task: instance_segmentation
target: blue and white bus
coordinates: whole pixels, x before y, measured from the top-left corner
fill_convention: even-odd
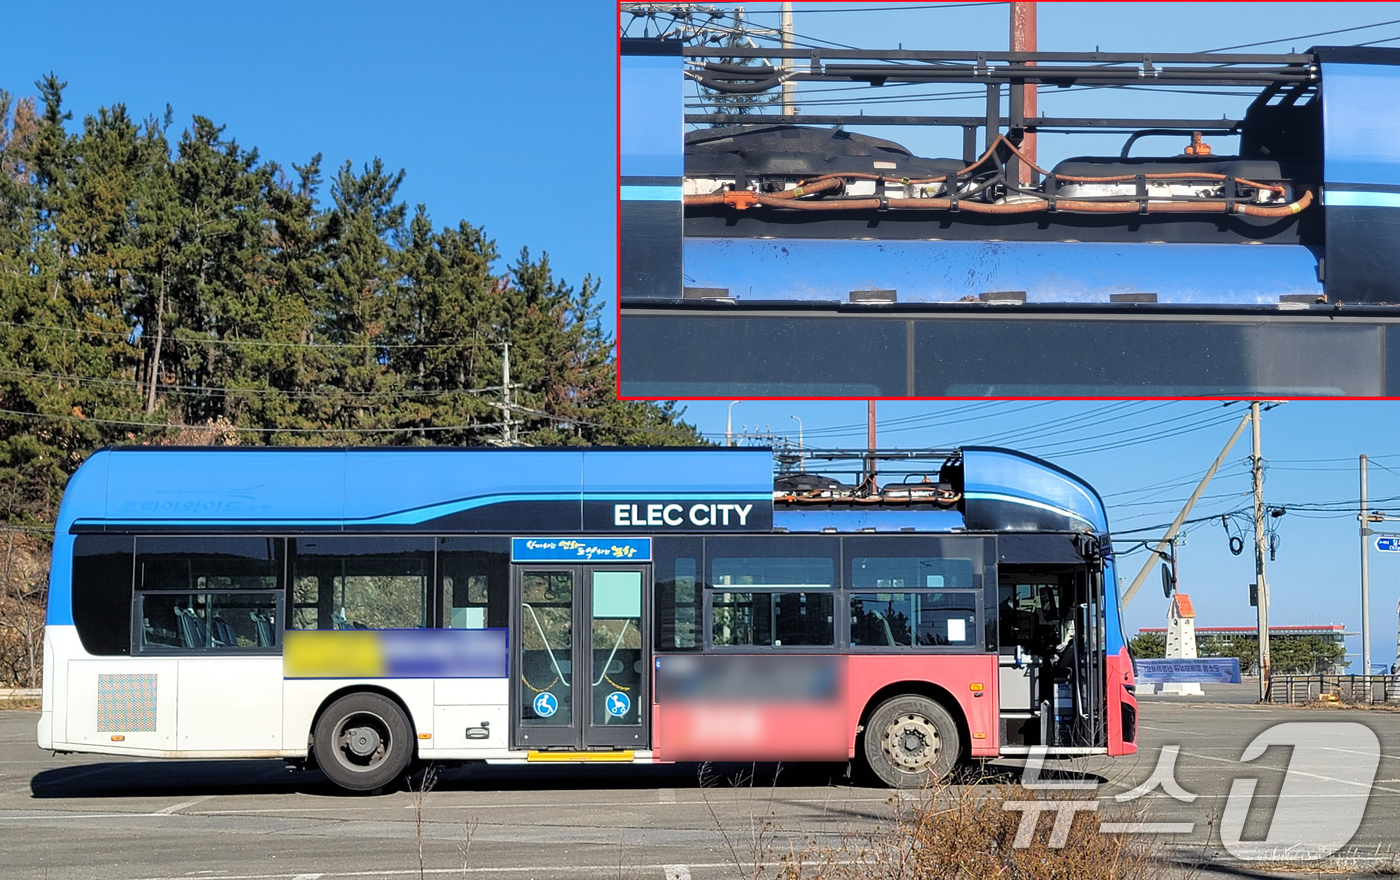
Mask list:
[[[118,448],[95,452],[70,479],[60,509],[53,547],[38,744],[48,750],[169,758],[278,758],[320,771],[348,790],[378,790],[421,763],[659,762],[701,760],[855,760],[890,785],[917,785],[966,761],[1047,749],[1052,756],[1133,753],[1136,711],[1104,508],[1093,488],[1047,462],[995,448],[808,458],[802,473],[764,449],[363,449]]]

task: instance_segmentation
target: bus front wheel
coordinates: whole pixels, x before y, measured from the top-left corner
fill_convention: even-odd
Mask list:
[[[412,758],[413,736],[409,721],[396,703],[380,694],[362,692],[345,695],[328,706],[315,725],[313,744],[318,765],[328,778],[340,787],[354,791],[374,791],[392,782],[403,774]]]
[[[959,759],[961,748],[958,726],[950,714],[936,702],[926,697],[914,695],[900,695],[882,702],[872,714],[864,730],[864,756],[870,769],[879,780],[894,788],[917,788],[948,776]]]

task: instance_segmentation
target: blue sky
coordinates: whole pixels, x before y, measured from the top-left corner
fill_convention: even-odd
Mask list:
[[[408,172],[400,194],[409,204],[426,203],[437,226],[455,225],[460,218],[485,227],[509,262],[523,245],[549,252],[557,273],[575,284],[591,272],[611,292],[615,277],[614,13],[606,3],[328,2],[109,2],[56,0],[37,4],[7,4],[5,48],[0,54],[0,87],[20,96],[34,94],[33,82],[51,70],[70,84],[65,97],[77,125],[100,106],[123,102],[138,120],[174,107],[176,135],[196,113],[228,127],[228,133],[286,167],[322,152],[327,171],[350,159],[357,167],[377,157]]]
[[[379,158],[408,171],[402,194],[409,203],[425,202],[439,226],[465,219],[486,228],[509,259],[523,244],[550,253],[558,273],[575,282],[592,273],[610,294],[615,284],[614,11],[605,1],[514,4],[324,2],[216,4],[53,2],[7,8],[7,44],[0,56],[0,87],[23,96],[50,69],[69,82],[68,105],[78,118],[119,101],[140,118],[173,105],[178,128],[195,113],[208,116],[266,157],[288,165],[323,151],[327,167]],[[1119,531],[1167,523],[1228,436],[1241,409],[1210,402],[881,402],[881,446],[942,446],[976,440],[1039,453],[1089,479],[1108,499],[1112,524]],[[1305,49],[1314,39],[1288,37],[1400,18],[1400,3],[1041,3],[1040,47],[1045,50],[1195,51],[1255,40],[1284,39],[1259,51]],[[1365,452],[1400,472],[1400,408],[1391,403],[1295,402],[1265,415],[1266,496],[1271,506],[1351,500],[1357,492],[1356,455]],[[1293,511],[1279,519],[1280,549],[1270,569],[1276,623],[1359,623],[1358,544],[1354,514]],[[1001,4],[891,12],[796,14],[799,35],[871,46],[1002,49],[1007,43],[1006,6]],[[1202,625],[1248,624],[1254,619],[1245,594],[1253,575],[1250,555],[1232,556],[1219,521],[1193,528],[1181,553],[1182,589],[1194,597]],[[863,445],[864,403],[745,401],[733,407],[735,423],[797,438],[797,414],[813,446]],[[1227,96],[1118,95],[1067,91],[1043,96],[1040,108],[1054,114],[1145,112],[1200,115],[1238,114],[1246,99]],[[1372,553],[1373,659],[1394,659],[1400,555]],[[1201,515],[1238,509],[1249,489],[1246,436],[1200,506]],[[1126,613],[1130,629],[1162,623],[1166,606],[1151,580]],[[707,432],[723,436],[726,402],[689,403],[688,416]],[[1371,494],[1400,512],[1400,474],[1375,467]],[[958,148],[929,135],[901,131],[896,136],[924,155],[955,155]],[[1400,24],[1317,39],[1342,44],[1400,36]],[[1067,150],[1117,152],[1116,135],[1093,147],[1073,148],[1042,139],[1042,156],[1051,162]],[[976,100],[933,104],[942,113],[976,112]],[[1121,566],[1129,578],[1145,556],[1139,551]],[[930,109],[898,104],[910,114]]]

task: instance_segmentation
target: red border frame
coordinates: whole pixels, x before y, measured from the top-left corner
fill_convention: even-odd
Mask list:
[[[1234,401],[1265,398],[1218,395],[1184,397],[1178,396],[1113,395],[1099,396],[994,396],[920,397],[915,396],[867,397],[761,396],[712,395],[681,398],[657,397],[626,397],[621,394],[621,362],[622,358],[620,289],[622,268],[621,215],[621,58],[622,0],[618,0],[617,6],[615,103],[616,111],[615,157],[618,186],[616,213],[615,288],[613,292],[615,325],[614,352],[615,369],[614,388],[617,399],[621,401],[668,401],[677,399],[703,401],[760,400],[787,401],[986,401],[990,400],[1027,401],[1110,401],[1125,400],[1166,401]],[[1375,396],[1268,396],[1268,400],[1376,401],[1397,399],[1397,397]],[[917,0],[802,0],[814,3],[889,3],[907,2],[919,6]],[[1075,2],[1125,2],[1125,0],[1075,0]],[[1226,2],[1226,0],[1176,0],[1176,2]],[[1071,0],[1038,0],[1038,2],[1071,2]],[[1266,0],[1235,0],[1235,2],[1266,2]],[[1308,0],[1286,0],[1286,2],[1308,2]]]

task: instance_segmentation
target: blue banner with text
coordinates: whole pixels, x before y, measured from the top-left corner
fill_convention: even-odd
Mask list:
[[[1195,659],[1139,659],[1134,661],[1137,682],[1150,684],[1171,683],[1241,683],[1239,662],[1238,658],[1199,658]]]
[[[516,562],[648,562],[651,558],[651,538],[514,538],[512,542],[512,560]]]

